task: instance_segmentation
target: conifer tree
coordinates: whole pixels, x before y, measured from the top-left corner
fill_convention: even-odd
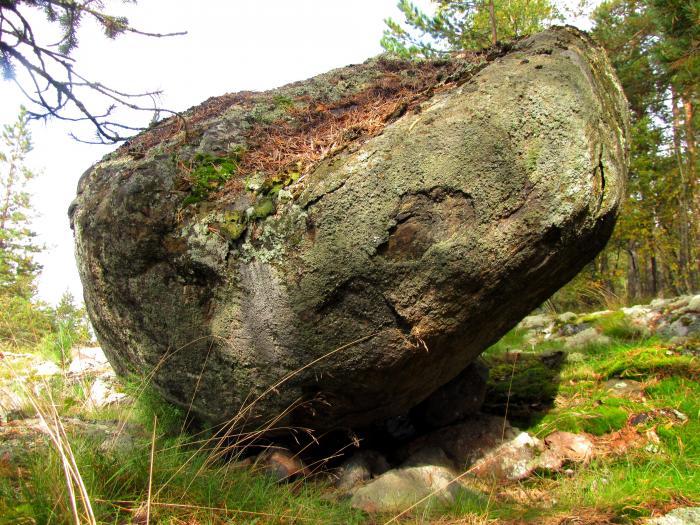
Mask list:
[[[31,209],[29,195],[26,190],[27,183],[34,177],[34,173],[25,166],[26,157],[32,148],[27,112],[23,107],[16,121],[9,125],[5,125],[2,134],[2,148],[0,152],[0,293],[20,296],[29,300],[35,293],[35,279],[40,268],[33,256],[41,249],[35,242],[36,235],[30,227],[30,219]]]
[[[421,56],[425,57],[438,56],[448,52],[469,49],[478,49],[496,44],[498,40],[505,40],[537,32],[549,23],[562,17],[550,0],[434,0],[436,11],[433,17],[421,11],[409,0],[399,0],[398,7],[405,17],[405,26],[390,18],[384,21],[387,25],[381,44],[388,51],[403,57]]]
[[[0,71],[5,80],[15,81],[29,103],[27,114],[31,119],[53,118],[73,122],[88,121],[94,126],[97,143],[112,143],[124,140],[143,128],[128,125],[113,115],[116,108],[152,112],[154,121],[161,112],[174,113],[158,107],[158,91],[139,93],[128,93],[105,85],[79,72],[72,54],[78,48],[80,27],[84,20],[89,19],[97,23],[110,40],[127,33],[156,37],[180,35],[185,33],[152,33],[139,30],[132,26],[127,18],[106,12],[104,0],[0,0]],[[60,38],[57,43],[33,27],[32,22],[37,13],[43,14],[51,26],[59,31]],[[88,94],[97,95],[98,102],[88,102]],[[136,0],[123,0],[132,3]]]

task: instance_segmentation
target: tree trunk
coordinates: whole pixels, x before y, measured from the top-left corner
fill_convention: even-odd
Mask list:
[[[658,274],[657,259],[655,255],[651,255],[651,292],[654,297],[658,297],[659,293],[659,285]]]
[[[491,29],[491,35],[492,45],[496,45],[498,41],[497,34],[497,25],[496,21],[494,0],[489,0],[489,14]]]
[[[637,256],[633,248],[629,247],[627,250],[628,257],[627,280],[627,287],[626,294],[628,303],[630,303],[637,299],[639,295],[639,270],[637,260]]]
[[[688,293],[691,287],[689,282],[688,265],[690,258],[690,233],[688,225],[689,221],[689,204],[688,179],[685,168],[681,143],[681,118],[679,106],[679,98],[673,86],[672,89],[673,140],[675,153],[680,180],[680,185],[678,195],[678,204],[679,208],[678,219],[679,248],[678,257],[679,279],[683,293]]]
[[[689,277],[692,290],[697,290],[700,283],[700,258],[695,254],[699,232],[698,216],[700,212],[700,204],[697,186],[698,180],[697,168],[696,143],[693,124],[694,112],[693,104],[690,93],[686,93],[683,98],[683,104],[684,108],[687,166],[689,202],[691,209],[689,230],[690,228],[689,257],[690,265],[689,269],[690,275]],[[691,263],[695,260],[695,264]]]

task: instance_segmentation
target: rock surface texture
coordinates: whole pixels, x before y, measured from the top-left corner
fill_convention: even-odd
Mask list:
[[[625,98],[604,53],[587,36],[571,28],[557,28],[488,53],[415,63],[381,57],[268,92],[232,94],[209,100],[179,117],[163,121],[95,165],[83,176],[70,212],[87,308],[101,344],[118,373],[146,375],[171,400],[212,423],[231,420],[243,428],[304,426],[319,429],[357,427],[404,413],[460,374],[480,353],[574,275],[603,247],[611,232],[625,184],[628,117]]]

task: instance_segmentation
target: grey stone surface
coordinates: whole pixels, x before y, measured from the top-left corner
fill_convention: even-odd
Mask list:
[[[347,492],[356,486],[364,482],[369,481],[372,477],[380,475],[391,469],[385,457],[381,454],[372,450],[361,450],[345,461],[338,469],[337,473],[336,488],[343,492]]]
[[[453,502],[461,490],[466,490],[456,481],[457,473],[445,467],[430,465],[420,465],[391,470],[355,491],[351,499],[352,507],[371,513],[394,513],[403,511],[415,504],[420,508],[436,504],[447,504]]]
[[[700,525],[700,507],[682,507],[676,509],[661,517],[651,519],[645,522],[648,525]]]
[[[505,442],[474,463],[469,469],[472,474],[480,478],[512,481],[516,481],[524,479],[533,473],[540,465],[539,458],[544,449],[544,445],[541,440],[525,432],[521,432],[513,438]]]
[[[565,338],[564,343],[566,349],[576,349],[585,347],[591,345],[606,345],[610,343],[610,338],[600,333],[596,328],[591,327],[574,334],[575,335]]]
[[[233,95],[211,100],[187,114],[201,117],[193,128],[158,142],[159,127],[146,136],[157,144],[141,150],[128,145],[96,164],[83,175],[70,211],[86,305],[102,347],[119,374],[152,375],[152,383],[169,399],[211,423],[235,419],[245,428],[302,426],[323,429],[360,426],[404,413],[462,372],[480,353],[573,276],[603,247],[613,228],[626,177],[628,117],[625,98],[604,53],[587,36],[571,28],[558,28],[521,40],[508,52],[474,68],[459,84],[441,86],[420,107],[387,124],[382,133],[324,159],[275,201],[273,212],[252,222],[242,233],[223,229],[232,214],[252,211],[259,197],[247,190],[238,197],[182,209],[189,190],[183,188],[181,160],[192,161],[196,154],[226,155],[244,140],[246,130],[257,122],[287,117],[283,108],[263,109],[276,97],[342,98],[381,73],[377,59],[266,93]],[[398,60],[391,73],[398,75],[408,66]]]

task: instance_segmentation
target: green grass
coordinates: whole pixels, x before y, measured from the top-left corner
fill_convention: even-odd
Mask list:
[[[509,420],[541,438],[556,430],[590,433],[602,445],[618,432],[639,432],[641,442],[621,453],[598,456],[588,465],[572,465],[572,473],[541,473],[518,484],[474,485],[475,491],[464,491],[453,504],[412,512],[398,520],[401,524],[457,523],[466,517],[493,523],[541,523],[546,518],[596,516],[618,523],[630,523],[674,502],[700,501],[700,358],[657,339],[644,339],[614,314],[592,322],[612,340],[610,344],[576,349],[577,359],[569,359],[561,343],[551,341],[531,347],[521,331],[513,330],[483,354],[492,367],[487,406],[496,412],[508,408]],[[136,400],[133,404],[93,409],[85,403],[92,377],[78,383],[59,376],[49,381],[49,390],[61,415],[109,424],[126,425],[130,439],[125,445],[103,450],[95,436],[70,435],[70,442],[100,524],[129,523],[138,507],[146,501],[150,468],[151,435],[157,418],[152,480],[154,493],[151,523],[226,524],[275,524],[280,523],[357,524],[383,523],[393,516],[370,517],[351,509],[347,500],[339,500],[327,481],[321,476],[281,485],[234,462],[212,461],[211,435],[184,431],[184,413],[165,402],[155,391],[136,382],[126,382],[122,388]],[[23,452],[20,470],[0,458],[0,524],[33,523],[71,524],[64,473],[59,457],[50,446]],[[643,395],[625,396],[609,390],[605,382],[619,377],[640,382]],[[629,417],[641,413],[657,414],[633,429],[628,425]],[[563,349],[565,358],[559,361],[546,356]],[[681,412],[685,420],[665,415],[672,409]]]
[[[214,441],[209,434],[191,435],[182,432],[183,413],[162,400],[155,391],[128,384],[127,390],[141,393],[134,406],[84,413],[83,416],[97,416],[103,423],[108,415],[119,416],[119,425],[130,425],[127,445],[101,449],[102,438],[69,433],[71,447],[91,501],[98,523],[126,523],[132,518],[135,510],[146,501],[150,467],[151,432],[156,429],[155,451],[152,473],[153,499],[153,523],[184,521],[190,523],[285,523],[297,517],[300,523],[358,524],[366,522],[365,518],[346,503],[331,502],[322,496],[330,487],[321,479],[279,485],[271,478],[226,461],[212,461],[212,448]],[[0,472],[0,523],[40,523],[69,524],[72,519],[62,464],[56,451],[47,445],[25,455],[21,472]],[[61,412],[73,415],[73,408],[79,404],[79,392],[66,387],[57,404]],[[56,382],[53,388],[55,394],[60,385]]]

